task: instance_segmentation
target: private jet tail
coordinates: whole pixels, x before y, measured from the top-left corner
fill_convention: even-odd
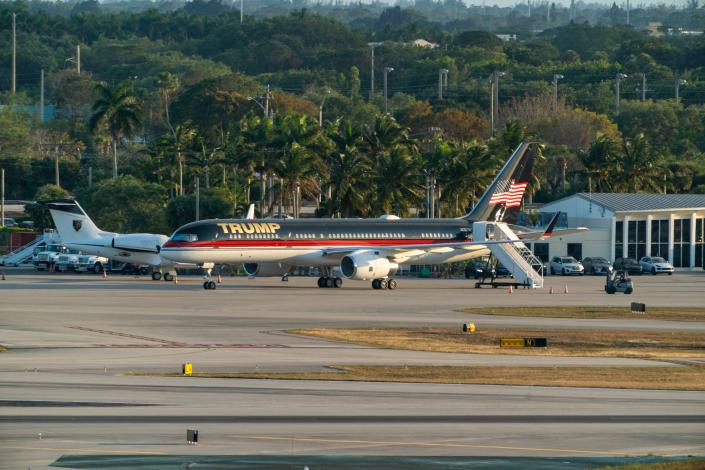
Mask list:
[[[99,229],[76,201],[68,199],[61,199],[63,200],[41,201],[39,202],[46,206],[49,210],[53,219],[60,237],[63,243],[71,243],[100,238],[109,234]]]
[[[253,203],[249,205],[247,213],[245,217],[245,219],[249,220],[253,220],[256,218],[255,215],[255,204]]]
[[[531,181],[533,166],[540,150],[539,143],[522,142],[514,151],[471,212],[462,218],[474,221],[502,221],[515,224],[519,206],[527,185]]]

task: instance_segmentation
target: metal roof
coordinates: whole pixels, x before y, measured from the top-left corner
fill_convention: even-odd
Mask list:
[[[636,212],[693,209],[705,210],[705,194],[659,194],[637,193],[577,193],[576,195],[585,199],[590,200],[614,212]]]

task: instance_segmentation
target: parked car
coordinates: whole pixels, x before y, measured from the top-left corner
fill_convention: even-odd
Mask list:
[[[601,257],[585,257],[582,261],[585,271],[585,273],[593,275],[605,275],[609,273],[613,270],[612,264],[606,259]]]
[[[79,256],[75,254],[66,253],[58,256],[55,261],[55,270],[61,272],[67,272],[70,270],[74,271],[78,268]]]
[[[34,221],[28,220],[26,220],[19,223],[20,228],[31,229],[35,228],[34,227]]]
[[[584,268],[582,264],[572,256],[561,257],[557,256],[552,258],[550,265],[551,274],[572,275],[570,274],[584,275]]]
[[[15,219],[7,217],[6,216],[3,220],[4,223],[2,224],[6,227],[13,227],[17,226]]]
[[[488,266],[488,261],[486,257],[482,257],[480,258],[474,259],[469,262],[468,263],[465,268],[465,278],[468,279],[472,278],[477,279],[484,277],[491,277],[495,272],[494,267],[491,265]]]
[[[50,269],[55,264],[56,260],[60,255],[68,252],[68,248],[61,245],[54,244],[50,244],[45,246],[36,248],[33,253],[33,263],[37,270]]]
[[[78,259],[78,265],[76,270],[79,272],[85,272],[92,271],[98,274],[102,272],[104,268],[108,263],[108,258],[92,255],[81,255]]]
[[[643,272],[649,272],[655,275],[661,273],[667,273],[668,275],[672,275],[674,271],[674,267],[665,259],[661,257],[642,257],[639,263]]]
[[[642,270],[641,265],[633,258],[617,258],[613,264],[614,270],[621,270],[626,272],[629,274],[641,274]]]

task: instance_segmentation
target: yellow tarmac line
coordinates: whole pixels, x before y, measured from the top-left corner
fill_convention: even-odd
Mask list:
[[[243,435],[235,435],[232,437],[243,439],[270,441],[286,441],[343,444],[378,445],[401,446],[433,447],[452,448],[468,448],[493,449],[523,451],[542,452],[556,452],[574,454],[586,454],[613,455],[624,456],[629,454],[623,451],[598,451],[567,449],[522,447],[493,445],[438,443],[431,442],[409,441],[378,441],[362,440],[340,439],[306,438],[271,436]]]
[[[78,448],[64,448],[42,447],[16,446],[10,446],[0,445],[0,449],[24,450],[39,451],[48,451],[70,452],[93,453],[131,454],[150,455],[168,455],[164,452],[152,451],[141,451],[119,450],[96,448],[92,449]]]

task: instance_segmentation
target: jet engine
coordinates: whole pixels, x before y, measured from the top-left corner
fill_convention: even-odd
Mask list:
[[[248,276],[267,277],[277,277],[286,275],[291,270],[291,266],[278,263],[245,263],[243,266],[244,270]]]
[[[159,253],[161,247],[169,238],[163,235],[147,234],[120,234],[113,238],[111,244],[113,248],[126,250],[127,251],[137,251],[149,253]]]
[[[398,264],[394,263],[374,252],[358,252],[346,256],[341,259],[340,267],[343,276],[349,279],[360,280],[366,280],[383,278],[395,274],[398,268]]]

